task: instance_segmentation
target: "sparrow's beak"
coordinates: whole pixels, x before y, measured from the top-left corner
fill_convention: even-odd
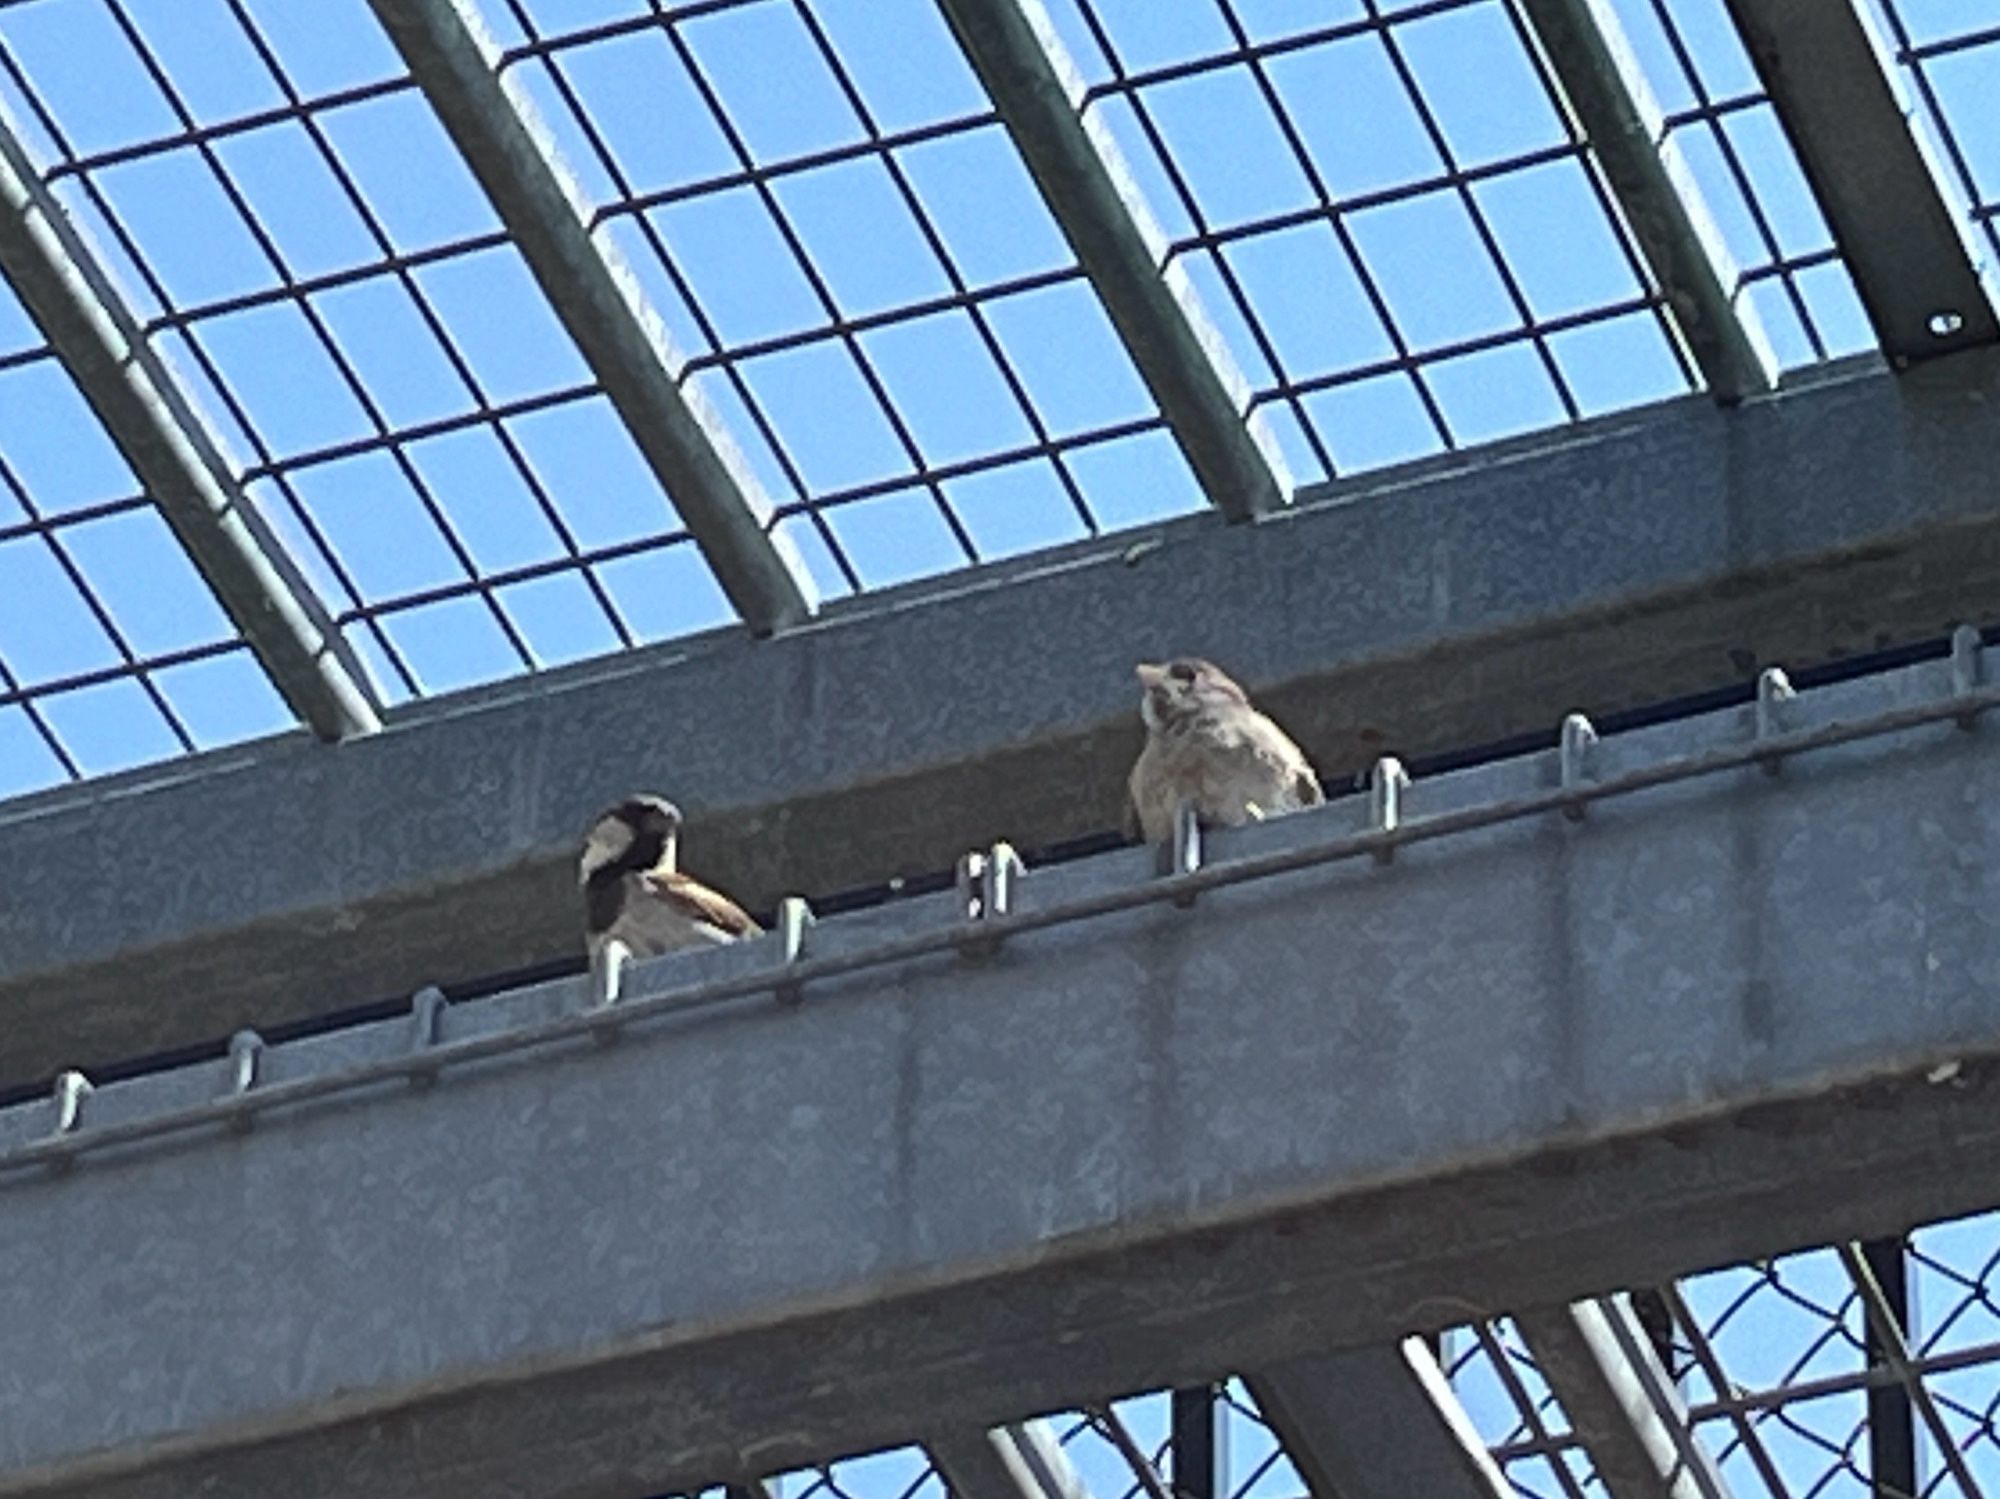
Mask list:
[[[1150,663],[1139,663],[1135,668],[1136,675],[1144,688],[1150,689],[1163,685],[1167,679],[1168,674],[1166,666]]]

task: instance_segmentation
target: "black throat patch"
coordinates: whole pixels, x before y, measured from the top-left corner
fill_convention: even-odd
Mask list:
[[[665,838],[657,832],[640,832],[621,855],[594,870],[585,881],[586,932],[592,936],[599,936],[610,930],[622,913],[625,900],[625,876],[647,871],[658,864],[665,852]]]

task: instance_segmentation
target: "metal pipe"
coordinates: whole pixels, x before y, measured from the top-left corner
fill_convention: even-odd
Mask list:
[[[242,488],[201,419],[152,348],[109,277],[35,169],[10,112],[0,102],[0,268],[44,337],[289,707],[320,739],[332,741],[380,729],[380,707],[365,671],[321,602]]]

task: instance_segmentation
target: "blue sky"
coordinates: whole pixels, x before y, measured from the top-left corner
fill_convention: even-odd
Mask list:
[[[705,565],[362,0],[0,0],[0,98],[287,546],[394,704],[729,623],[731,614]],[[595,231],[627,260],[745,454],[822,594],[833,599],[1199,509],[1203,500],[931,0],[760,0],[692,5],[670,28],[640,0],[482,0],[485,17],[598,213]],[[1503,0],[1049,0],[1052,18],[1299,481],[1307,484],[1677,395],[1693,388]],[[0,798],[288,729],[288,714],[19,306],[0,285]],[[1868,349],[1870,336],[1825,227],[1717,0],[1613,0],[1783,366]],[[1902,63],[1957,200],[2000,200],[2000,0],[1866,0],[1893,42],[1939,51]],[[1751,1384],[1779,1378],[1810,1337],[1800,1307],[1770,1292],[1723,1336],[1732,1371]],[[1512,1407],[1476,1358],[1462,1388],[1488,1436],[1505,1439]],[[1991,1227],[1932,1229],[1940,1256],[1976,1269],[1991,1251]],[[1805,1292],[1840,1303],[1835,1267],[1821,1254],[1788,1270]],[[1743,1274],[1729,1271],[1692,1288],[1698,1311],[1719,1315]],[[1809,1414],[1844,1441],[1861,1397],[1844,1394]],[[893,1494],[899,1457],[864,1474],[866,1499]],[[1149,1444],[1164,1430],[1158,1401],[1131,1408]],[[1986,1305],[1947,1338],[2000,1334]],[[1785,1463],[1820,1472],[1811,1440],[1794,1436]],[[1923,1309],[1961,1300],[1940,1271]],[[1835,1342],[1806,1374],[1855,1356]],[[1281,1466],[1256,1493],[1292,1491]],[[1085,1470],[1112,1460],[1080,1438]]]

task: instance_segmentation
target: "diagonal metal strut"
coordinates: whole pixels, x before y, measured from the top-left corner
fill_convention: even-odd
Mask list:
[[[2000,323],[1957,218],[1898,92],[1891,62],[1857,0],[1726,0],[1761,79],[1799,158],[1886,356],[1897,366],[2000,339]]]
[[[1729,403],[1773,388],[1776,360],[1686,160],[1667,133],[1664,118],[1609,0],[1523,0],[1524,10],[1631,229],[1635,241],[1672,314],[1673,323],[1715,397]]]
[[[239,485],[212,437],[154,350],[111,280],[38,173],[4,104],[0,104],[0,270],[139,480],[294,713],[323,741],[373,732],[380,727],[379,706],[362,667],[320,601]]]
[[[469,0],[369,0],[373,10],[500,217],[563,325],[705,555],[722,589],[753,632],[767,634],[805,620],[816,610],[814,590],[801,564],[767,527],[773,508],[717,414],[694,387],[680,381],[684,362],[616,251],[592,237],[586,204],[526,94],[499,71],[499,52]]]
[[[1234,521],[1287,505],[1293,486],[1275,442],[1250,408],[1249,390],[1179,264],[1168,259],[1167,246],[1109,132],[1084,112],[1084,82],[1060,42],[1039,0],[937,0],[941,10],[988,94],[1209,501]]]

